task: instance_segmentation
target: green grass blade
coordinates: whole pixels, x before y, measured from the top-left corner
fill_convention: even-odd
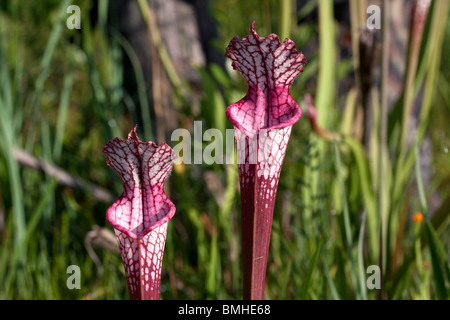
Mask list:
[[[306,299],[308,295],[308,291],[310,287],[312,280],[313,273],[316,268],[317,261],[320,254],[320,250],[322,245],[323,239],[320,239],[319,243],[314,253],[309,265],[306,277],[303,283],[300,300],[306,300]]]
[[[14,270],[20,258],[24,254],[25,248],[28,248],[29,243],[34,237],[37,226],[43,215],[45,207],[50,199],[53,197],[54,192],[57,185],[57,180],[55,179],[48,184],[43,196],[38,203],[30,216],[31,217],[27,224],[25,234],[23,238],[22,242],[18,249],[13,252],[11,260],[12,270]]]
[[[212,236],[210,247],[209,261],[209,265],[207,271],[207,278],[206,285],[208,294],[210,298],[214,298],[217,291],[217,281],[218,259],[218,237],[216,231]]]
[[[282,42],[286,38],[290,38],[290,33],[292,24],[293,12],[293,6],[294,4],[292,0],[281,0],[280,3],[280,9],[279,30],[279,35]]]
[[[319,64],[318,85],[316,99],[316,104],[318,116],[318,124],[323,128],[327,129],[331,119],[330,116],[333,113],[331,109],[334,105],[335,92],[336,80],[335,82],[336,59],[335,32],[333,10],[333,1],[329,0],[322,0],[318,2],[319,16],[319,43],[320,47],[319,56]]]
[[[346,195],[344,179],[342,173],[343,169],[341,161],[340,153],[338,147],[337,142],[334,142],[335,166],[341,190],[342,202],[343,206],[344,224],[344,228],[345,234],[346,244],[348,248],[348,252],[351,269],[350,275],[355,293],[357,299],[360,300],[360,293],[358,289],[356,275],[356,269],[353,257],[352,248],[353,250],[352,234],[352,230],[351,226],[348,206],[347,195]]]
[[[120,45],[123,49],[131,62],[136,79],[138,95],[139,103],[140,103],[141,117],[143,124],[144,137],[149,140],[154,140],[152,130],[149,99],[148,100],[147,90],[145,86],[145,78],[138,58],[132,46],[119,32],[113,31],[112,34],[115,39]]]
[[[324,257],[322,257],[322,263],[324,272],[327,279],[328,284],[329,284],[331,295],[332,296],[334,300],[341,300],[341,298],[336,287],[336,285],[334,281],[331,276],[330,271],[327,265]]]
[[[425,218],[425,228],[428,241],[429,248],[430,250],[434,281],[436,293],[436,297],[441,300],[446,300],[450,299],[450,280],[449,259],[442,243],[436,233],[430,222]]]
[[[3,155],[5,159],[9,178],[12,198],[14,226],[14,236],[16,249],[18,249],[23,241],[25,234],[26,224],[24,204],[24,197],[19,166],[14,156],[13,147],[14,149],[14,143],[13,130],[11,127],[12,121],[5,116],[0,116],[0,132],[2,137],[2,141],[1,145],[3,150]],[[5,107],[0,96],[0,114],[6,115]],[[25,253],[21,256],[21,260],[25,260]]]
[[[291,275],[293,260],[292,258],[288,260],[285,267],[283,271],[283,278],[281,282],[280,291],[280,299],[286,299],[286,294],[287,286],[289,282],[290,276],[291,278]]]
[[[450,298],[450,278],[449,259],[444,246],[437,235],[436,232],[430,222],[428,215],[428,208],[420,170],[420,160],[418,144],[416,140],[415,149],[416,171],[417,186],[420,200],[425,216],[424,225],[430,251],[433,273],[433,277],[435,285],[437,299],[446,300]]]
[[[36,80],[35,85],[35,90],[32,101],[31,106],[32,117],[34,118],[43,92],[45,83],[50,74],[51,70],[51,62],[55,51],[61,37],[67,16],[66,10],[72,1],[70,0],[66,0],[60,3],[58,10],[59,13],[57,23],[55,23],[53,27],[43,55],[40,64],[40,72]],[[31,129],[28,138],[28,144],[33,140],[32,131]]]
[[[361,191],[362,197],[366,212],[368,238],[371,254],[371,258],[374,260],[378,258],[379,250],[378,236],[379,234],[378,219],[375,198],[371,186],[371,181],[367,162],[365,158],[364,150],[361,144],[355,139],[347,136],[344,140],[345,144],[349,146],[351,150],[355,160],[358,172],[359,183]]]
[[[70,95],[72,91],[72,88],[74,80],[73,75],[73,71],[71,70],[65,75],[64,80],[63,89],[61,94],[58,115],[54,144],[53,149],[53,157],[55,161],[58,161],[61,155],[63,142],[64,132],[65,127],[67,119],[67,115],[70,99]]]
[[[366,275],[364,265],[363,245],[364,239],[364,234],[366,219],[366,213],[364,213],[361,220],[361,224],[360,229],[358,243],[358,258],[359,280],[361,296],[361,297],[364,301],[368,299],[367,294],[366,279]]]
[[[414,148],[415,156],[415,163],[416,177],[417,183],[420,202],[423,210],[423,214],[428,217],[428,207],[425,194],[422,178],[421,171],[421,163],[419,153],[419,147],[417,139],[416,139]]]

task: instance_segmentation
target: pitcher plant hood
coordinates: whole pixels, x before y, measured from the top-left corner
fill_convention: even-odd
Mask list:
[[[267,37],[260,37],[255,30],[255,20],[250,26],[250,34],[246,36],[240,41],[237,36],[231,40],[226,49],[226,56],[232,60],[232,67],[240,72],[248,83],[248,92],[244,98],[228,107],[226,111],[227,116],[234,126],[242,130],[251,137],[260,129],[277,129],[293,125],[300,118],[302,113],[299,106],[290,95],[289,89],[296,76],[303,71],[304,66],[307,62],[305,56],[297,50],[294,42],[287,38],[281,43],[277,34],[271,34]]]

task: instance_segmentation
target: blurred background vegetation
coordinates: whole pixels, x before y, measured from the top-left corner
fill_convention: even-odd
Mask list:
[[[171,132],[178,127],[192,129],[193,121],[202,121],[203,129],[217,128],[223,131],[232,127],[225,115],[225,107],[243,97],[247,89],[242,77],[231,69],[223,54],[230,38],[245,36],[253,19],[261,37],[273,33],[292,38],[309,62],[290,90],[305,113],[299,122],[294,125],[278,188],[267,274],[266,299],[449,299],[450,133],[450,23],[447,18],[450,0],[434,0],[428,8],[415,6],[416,1],[246,0],[183,0],[15,1],[2,0],[0,4],[0,299],[128,299],[126,280],[115,240],[105,220],[106,210],[123,190],[119,177],[106,164],[102,148],[109,139],[126,136],[136,123],[141,140],[165,141],[173,147]],[[242,291],[240,244],[240,198],[236,165],[176,165],[168,181],[167,193],[178,209],[170,222],[163,264],[161,299],[241,299]],[[314,98],[319,125],[329,133],[319,136],[309,124],[304,96],[308,93]],[[382,267],[382,290],[370,290],[365,286],[370,264]],[[81,30],[66,28],[67,8],[71,3],[81,8]],[[69,290],[66,285],[68,265],[78,265],[81,270],[81,289]],[[371,3],[381,7],[381,29],[367,30],[366,21],[373,14],[366,11]]]

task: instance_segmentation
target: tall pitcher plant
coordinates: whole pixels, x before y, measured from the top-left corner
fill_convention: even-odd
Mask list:
[[[275,201],[281,169],[293,124],[298,121],[302,114],[299,106],[290,95],[289,89],[296,76],[303,71],[306,59],[302,53],[297,50],[294,42],[288,38],[281,42],[277,34],[271,34],[267,37],[260,37],[255,30],[254,20],[250,28],[250,34],[240,40],[237,36],[231,40],[226,50],[226,56],[232,60],[232,67],[243,75],[248,84],[248,91],[244,98],[228,107],[226,111],[227,118],[234,124],[238,159],[241,194],[241,214],[243,273],[243,299],[264,299],[265,279]]]

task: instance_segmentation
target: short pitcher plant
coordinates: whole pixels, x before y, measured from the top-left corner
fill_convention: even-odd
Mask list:
[[[301,109],[290,95],[289,89],[296,76],[303,71],[306,60],[303,54],[297,50],[294,42],[288,38],[282,43],[277,35],[271,34],[267,37],[260,37],[255,30],[255,22],[253,21],[249,34],[240,41],[238,37],[233,38],[226,49],[226,56],[232,60],[232,66],[243,75],[248,84],[248,91],[245,97],[227,108],[226,115],[234,126],[240,177],[241,199],[242,254],[243,258],[243,299],[264,299],[265,278],[275,200],[280,173],[291,131],[291,127],[301,116]]]
[[[135,127],[129,134],[126,140],[116,138],[107,142],[103,150],[107,155],[107,164],[111,167],[121,176],[124,186],[123,195],[107,210],[106,219],[114,227],[125,269],[130,299],[137,300],[160,299],[160,286],[162,262],[168,223],[175,213],[175,207],[165,194],[163,189],[165,181],[172,169],[175,154],[167,144],[163,143],[159,146],[152,142],[142,142],[137,136]]]

